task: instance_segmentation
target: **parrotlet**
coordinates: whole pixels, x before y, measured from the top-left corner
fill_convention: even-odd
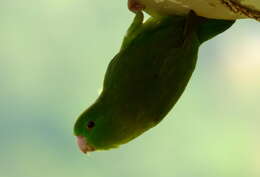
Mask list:
[[[200,45],[204,42],[223,32],[232,25],[235,21],[224,20],[208,19],[200,17],[191,11],[188,16],[174,16],[160,17],[156,18],[152,17],[143,23],[143,12],[137,12],[135,17],[127,32],[120,50],[111,61],[106,72],[103,84],[103,91],[94,103],[81,114],[77,120],[74,127],[74,133],[77,138],[80,150],[85,153],[97,150],[105,150],[115,148],[132,140],[158,124],[167,114],[173,107],[181,96],[187,85],[195,68]]]

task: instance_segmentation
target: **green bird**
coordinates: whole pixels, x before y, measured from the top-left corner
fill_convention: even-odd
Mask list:
[[[235,21],[208,19],[197,16],[193,11],[187,17],[179,16],[172,16],[157,18],[150,18],[143,24],[143,13],[138,11],[125,37],[120,51],[111,61],[106,72],[103,87],[103,91],[93,105],[88,108],[77,120],[74,127],[74,133],[78,140],[78,145],[82,152],[86,153],[90,151],[111,149],[126,143],[140,135],[149,129],[157,125],[167,114],[175,104],[182,94],[190,79],[196,64],[199,46],[205,41],[221,33],[230,27]]]

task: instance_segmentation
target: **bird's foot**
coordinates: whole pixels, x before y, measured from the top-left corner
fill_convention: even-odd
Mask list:
[[[141,11],[145,9],[145,6],[142,4],[137,1],[139,0],[128,0],[128,9],[133,12],[136,13]]]

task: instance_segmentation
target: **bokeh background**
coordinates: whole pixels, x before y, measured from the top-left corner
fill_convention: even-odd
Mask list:
[[[246,177],[260,177],[260,143],[259,139],[260,131],[260,91],[260,24],[252,20],[240,20],[229,30],[203,45],[200,50],[198,65],[190,83],[184,94],[164,121],[154,128],[133,141],[114,150],[93,153],[88,156],[82,154],[77,148],[72,129],[77,116],[97,98],[109,60],[118,52],[124,34],[134,15],[127,10],[125,1],[119,0],[109,1],[95,0],[5,0],[0,2],[0,113],[0,177],[137,177]]]

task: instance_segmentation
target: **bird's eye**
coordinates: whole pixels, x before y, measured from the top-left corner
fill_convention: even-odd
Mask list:
[[[88,121],[87,126],[88,129],[92,129],[95,125],[95,122],[93,121]]]

